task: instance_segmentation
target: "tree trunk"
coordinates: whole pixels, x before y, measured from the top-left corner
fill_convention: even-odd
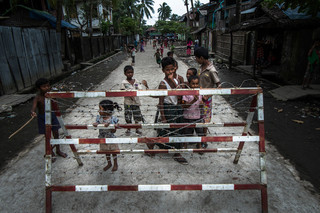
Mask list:
[[[190,27],[190,23],[189,14],[188,1],[189,0],[185,0],[185,4],[187,11],[187,26]]]
[[[195,21],[195,13],[196,15],[194,5],[193,3],[193,0],[191,0],[192,16],[192,23],[196,22]],[[193,27],[193,24],[192,25]]]

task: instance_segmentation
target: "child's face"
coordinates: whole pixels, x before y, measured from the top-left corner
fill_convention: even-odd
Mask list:
[[[163,69],[164,74],[165,72],[165,75],[167,78],[171,76],[175,71],[175,66],[171,64],[169,65],[168,65],[164,68]]]
[[[193,88],[199,88],[199,79],[193,79],[190,83],[190,87]]]
[[[41,93],[44,94],[50,91],[51,89],[51,87],[49,83],[45,84],[44,84],[39,87],[41,88],[39,88]]]
[[[200,57],[200,58],[196,56],[196,59],[197,63],[202,64],[203,62],[203,57]]]
[[[109,116],[112,114],[110,112],[106,110],[100,105],[99,106],[99,115],[102,116]]]
[[[187,79],[191,76],[193,75],[193,71],[191,70],[187,70],[186,77]]]
[[[134,74],[134,71],[130,69],[125,72],[125,76],[127,77],[127,80],[131,80]]]

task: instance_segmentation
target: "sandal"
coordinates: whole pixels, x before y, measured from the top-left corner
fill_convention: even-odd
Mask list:
[[[178,161],[176,162],[180,163],[184,165],[188,165],[188,163],[186,159],[180,155],[179,156],[175,155],[177,156],[174,155],[173,157],[175,161]]]

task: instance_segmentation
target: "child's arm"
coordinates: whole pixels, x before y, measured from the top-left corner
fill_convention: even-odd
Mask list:
[[[161,120],[162,123],[166,123],[167,122],[165,117],[164,110],[164,96],[160,96],[159,99],[159,108]],[[159,86],[159,89],[166,89],[166,86],[161,82]]]
[[[149,88],[146,80],[142,80],[141,84],[142,83],[148,90]]]
[[[32,117],[36,117],[37,116],[36,111],[38,100],[38,95],[34,98],[32,107],[31,111],[31,115]]]

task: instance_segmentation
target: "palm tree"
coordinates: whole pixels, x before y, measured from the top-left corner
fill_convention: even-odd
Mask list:
[[[189,11],[188,4],[189,6],[188,0],[184,0],[187,11],[187,16],[186,14],[187,20],[187,26],[190,27],[190,22],[189,17],[190,19],[189,15]]]
[[[170,18],[171,14],[171,10],[172,11],[169,5],[166,4],[168,3],[163,2],[162,6],[160,3],[160,7],[158,9],[159,16],[159,20],[163,20],[164,21],[169,18]]]
[[[144,18],[145,15],[147,19],[152,18],[150,11],[153,13],[154,13],[153,4],[154,6],[154,1],[152,0],[141,0],[141,4],[139,6],[138,4],[138,9],[140,13],[139,25],[141,26],[143,18]]]

